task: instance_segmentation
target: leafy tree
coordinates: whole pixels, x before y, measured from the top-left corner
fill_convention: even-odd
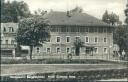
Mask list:
[[[34,15],[37,16],[41,16],[42,14],[42,16],[48,12],[41,9],[38,9],[34,11]]]
[[[106,10],[102,17],[102,21],[103,21],[109,24],[114,25],[117,23],[120,23],[119,18],[119,16],[114,13],[108,14],[108,11]]]
[[[116,25],[114,24],[119,22],[119,16],[114,13],[110,13],[112,14],[109,14],[109,20],[111,25]]]
[[[1,22],[17,22],[20,20],[18,19],[29,17],[31,14],[29,10],[28,6],[25,2],[21,1],[22,2],[13,1],[11,2],[7,1],[9,2],[4,2],[2,3],[1,14]]]
[[[30,46],[30,58],[32,61],[32,55],[33,47],[35,47],[39,45],[42,45],[46,40],[47,42],[48,37],[49,39],[50,37],[49,25],[47,19],[45,19],[42,17],[38,17],[40,16],[36,17],[26,18],[22,20],[19,22],[19,26],[16,38],[17,42],[19,45],[23,45]]]
[[[128,24],[128,3],[126,6],[127,8],[125,10],[125,17],[126,15],[125,23]]]
[[[120,26],[117,27],[114,32],[114,37],[115,43],[117,43],[119,47],[119,52],[122,56],[122,52],[124,49],[127,53],[128,47],[128,32],[127,34],[128,29],[125,27],[120,25]]]
[[[74,43],[75,52],[76,56],[79,56],[80,52],[80,48],[84,47],[84,42],[81,41],[81,39],[76,39]]]

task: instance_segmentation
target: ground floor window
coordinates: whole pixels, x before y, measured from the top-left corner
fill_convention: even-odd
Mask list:
[[[1,50],[1,56],[9,57],[13,56],[12,52],[14,51],[12,50]]]
[[[104,53],[107,53],[107,48],[104,48]]]
[[[51,51],[51,49],[49,48],[47,48],[47,53],[50,53]]]
[[[91,52],[90,48],[86,48],[85,53],[86,54],[90,54]]]
[[[98,53],[98,48],[94,48],[95,55],[96,54]]]
[[[66,51],[68,53],[70,53],[70,48],[67,48]]]
[[[36,53],[40,53],[40,48],[38,47],[36,51],[38,52]]]

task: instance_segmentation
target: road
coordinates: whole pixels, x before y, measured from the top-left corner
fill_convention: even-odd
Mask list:
[[[16,75],[32,74],[39,73],[48,73],[63,72],[67,72],[71,71],[69,72],[76,71],[85,71],[98,70],[102,70],[117,69],[124,69],[128,67],[122,65],[116,64],[2,64],[1,67],[1,76]]]

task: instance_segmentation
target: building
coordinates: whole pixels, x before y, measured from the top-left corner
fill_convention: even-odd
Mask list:
[[[1,23],[1,57],[15,57],[16,42],[15,40],[16,32],[18,28],[18,23]]]
[[[73,44],[76,39],[81,39],[84,44],[86,47],[81,48],[80,51],[80,55],[91,55],[91,53],[96,56],[111,56],[109,55],[113,54],[113,26],[109,25],[94,17],[85,13],[79,12],[64,12],[52,11],[43,16],[48,19],[50,24],[51,32],[51,38],[42,46],[35,47],[33,50],[33,54],[34,58],[36,56],[40,58],[45,55],[47,56],[48,55],[49,57],[53,55],[54,56],[58,56],[60,55],[67,56],[68,53],[73,53],[74,56],[75,50]],[[1,55],[4,57],[16,57],[16,44],[15,40],[16,32],[18,28],[18,23],[1,23]],[[25,54],[27,53],[29,54],[29,52],[24,50],[26,50],[30,49],[22,46],[21,47],[22,49]],[[92,52],[91,47],[94,47],[94,49]],[[27,55],[23,55],[25,56]]]
[[[93,54],[96,55],[108,55],[113,54],[113,26],[109,25],[94,17],[85,13],[79,12],[64,12],[52,11],[45,15],[45,16],[50,22],[51,32],[51,36],[50,40],[41,46],[39,47],[35,47],[34,52],[33,50],[33,55],[39,56],[44,55],[65,55],[71,52],[75,52],[74,47],[73,49],[73,44],[75,40],[79,38],[80,39],[86,44],[83,45],[87,46],[85,48],[81,48],[80,53],[80,55],[84,55],[91,54],[91,52],[92,52],[90,47],[94,47]]]

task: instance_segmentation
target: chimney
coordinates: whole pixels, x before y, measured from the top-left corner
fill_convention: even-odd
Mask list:
[[[71,17],[71,12],[69,11],[67,11],[67,16],[70,17]]]

